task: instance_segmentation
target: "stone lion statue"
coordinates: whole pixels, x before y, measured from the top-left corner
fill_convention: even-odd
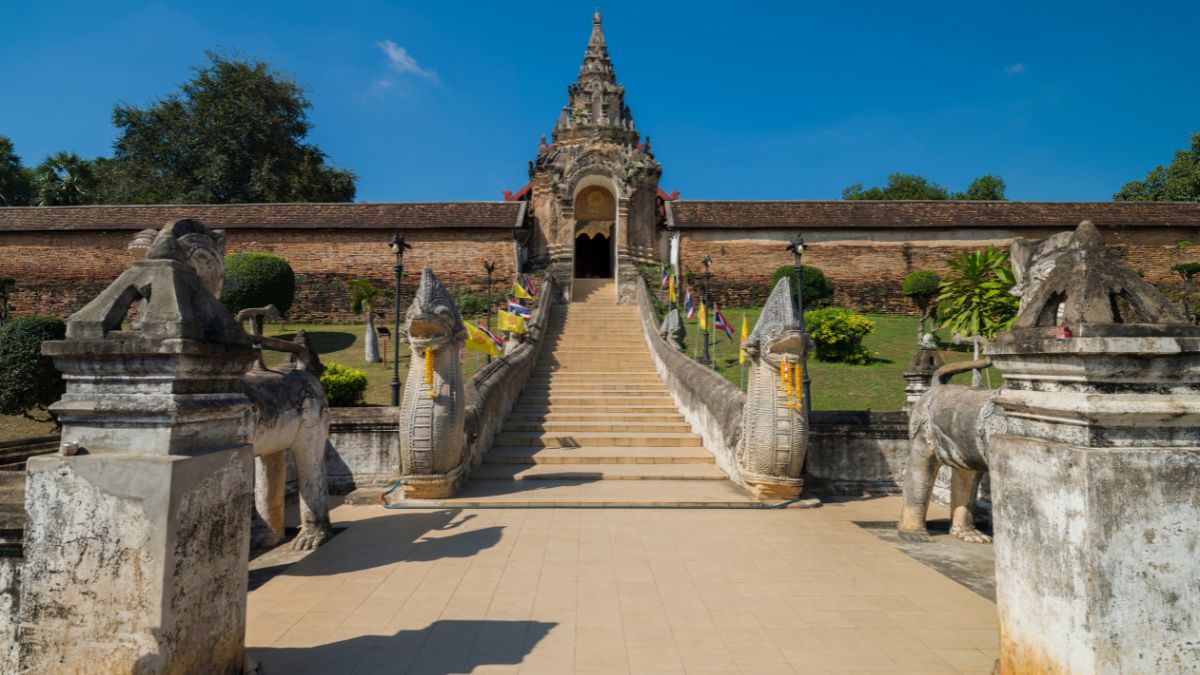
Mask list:
[[[661,325],[659,333],[662,338],[673,348],[677,350],[683,350],[686,336],[686,330],[684,322],[678,309],[673,308],[668,312]]]
[[[990,464],[988,452],[991,437],[1006,429],[1007,420],[994,401],[999,391],[946,384],[954,374],[989,367],[990,360],[982,360],[944,366],[935,371],[930,387],[913,406],[909,420],[910,445],[903,482],[904,501],[898,529],[901,538],[910,541],[929,541],[926,522],[931,493],[940,466],[950,467],[951,535],[968,542],[985,543],[991,539],[975,527],[976,503],[980,483]],[[1021,298],[1021,308],[1054,269],[1058,260],[1071,244],[1075,232],[1063,232],[1035,242],[1017,237],[1009,249],[1016,283],[1009,293]],[[1080,230],[1094,229],[1089,221],[1080,224]]]
[[[284,533],[284,498],[286,475],[285,450],[291,451],[299,484],[301,531],[292,544],[293,549],[306,550],[317,547],[331,535],[324,456],[329,433],[329,405],[316,373],[309,371],[320,369],[314,355],[305,358],[306,347],[255,335],[255,343],[302,355],[279,367],[270,370],[260,362],[243,377],[244,392],[253,405],[246,426],[255,461],[255,510],[252,531],[252,548],[267,548],[278,544]],[[210,229],[195,220],[180,220],[167,225],[159,235],[170,234],[209,291],[218,297],[225,283],[224,254],[225,242],[224,232]],[[140,234],[130,247],[136,250],[141,239]]]

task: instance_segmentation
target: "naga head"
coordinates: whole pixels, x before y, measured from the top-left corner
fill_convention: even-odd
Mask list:
[[[811,343],[793,300],[790,287],[791,280],[785,276],[774,288],[765,304],[753,330],[746,342],[745,350],[751,358],[763,359],[775,365],[785,354],[806,358]]]
[[[1036,289],[1053,271],[1058,260],[1068,248],[1073,232],[1062,232],[1040,240],[1032,241],[1019,237],[1015,238],[1010,247],[1010,257],[1015,283],[1008,293],[1021,299],[1020,306],[1023,307],[1027,298],[1031,296]]]
[[[678,309],[672,309],[666,316],[663,321],[660,329],[659,334],[667,343],[677,350],[683,350],[683,342],[686,337],[686,329],[682,318]]]
[[[441,283],[430,268],[424,268],[415,296],[406,313],[406,320],[409,343],[414,349],[437,348],[449,343],[461,341],[466,332],[450,291]]]
[[[192,219],[181,219],[169,223],[160,230],[145,230],[139,233],[127,248],[136,254],[151,259],[171,259],[189,264],[197,273],[208,290],[218,297],[224,287],[231,285],[225,278],[224,258],[226,245],[225,231],[211,229],[200,222]]]

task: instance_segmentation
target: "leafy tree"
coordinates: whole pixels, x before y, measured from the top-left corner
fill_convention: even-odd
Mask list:
[[[295,276],[291,267],[283,258],[267,253],[238,253],[225,256],[226,278],[229,282],[221,293],[221,302],[233,315],[244,309],[275,305],[281,315],[285,315],[292,305],[295,291]]]
[[[65,391],[65,385],[60,373],[55,369],[50,358],[41,354],[42,341],[64,339],[66,331],[65,323],[58,318],[34,317],[9,320],[0,325],[0,414],[11,415],[21,415],[39,421],[49,421],[49,417],[41,419],[33,416],[33,411],[45,408],[59,399]]]
[[[1002,178],[991,173],[974,179],[965,192],[950,193],[947,189],[918,175],[910,174],[896,173],[889,176],[885,187],[873,187],[864,189],[861,183],[850,185],[843,190],[842,197],[846,200],[1006,200],[1005,191],[1006,185]]]
[[[941,278],[937,273],[930,270],[915,270],[906,275],[902,287],[902,294],[910,298],[922,312],[918,327],[918,339],[925,333],[925,325],[938,294]]]
[[[958,200],[979,200],[1002,201],[1008,200],[1005,195],[1006,183],[1001,177],[991,174],[987,174],[973,180],[965,192],[954,193],[951,198]]]
[[[312,107],[299,84],[258,60],[240,60],[208,52],[208,64],[196,69],[193,78],[180,86],[180,90],[144,108],[128,105],[117,105],[112,116],[120,134],[114,144],[115,155],[106,199],[128,203],[160,203],[331,202],[352,200],[355,194],[355,174],[326,165],[326,156],[317,146],[304,142],[311,126],[306,113]]]
[[[941,279],[937,300],[939,312],[943,320],[942,326],[957,334],[969,337],[978,335],[991,340],[999,333],[1010,328],[1016,317],[1018,299],[1008,293],[1015,282],[1009,259],[1009,252],[989,245],[986,249],[962,253],[948,261],[951,270]]]
[[[97,199],[98,180],[92,163],[71,152],[60,152],[46,158],[33,172],[33,201],[40,206],[77,205],[95,203]]]
[[[1149,172],[1145,179],[1132,181],[1126,184],[1112,198],[1118,201],[1200,201],[1200,133],[1191,136],[1190,148],[1177,151],[1171,164],[1166,167],[1159,165]]]
[[[801,282],[803,290],[803,301],[805,309],[821,307],[834,295],[834,285],[819,268],[809,265],[802,267]],[[794,299],[796,292],[795,288],[794,269],[793,265],[785,265],[777,268],[769,280],[768,291],[773,290],[780,279],[787,277],[790,281]]]
[[[885,187],[872,187],[865,190],[860,182],[843,189],[843,199],[848,200],[944,200],[949,198],[949,193],[945,188],[918,175],[895,173],[889,176]]]
[[[31,188],[29,172],[21,163],[21,159],[16,153],[10,137],[0,135],[0,206],[24,206],[30,204],[31,194]]]
[[[388,289],[375,287],[369,279],[357,279],[349,282],[347,286],[351,293],[351,311],[355,313],[366,313],[367,323],[366,333],[364,341],[365,360],[370,363],[381,362],[379,349],[378,336],[375,325],[375,310],[379,305],[392,295]]]

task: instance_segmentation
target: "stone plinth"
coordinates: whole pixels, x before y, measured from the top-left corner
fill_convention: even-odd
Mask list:
[[[991,453],[994,503],[997,597],[1001,628],[1001,673],[1188,673],[1200,662],[1200,619],[1195,600],[1200,591],[1197,551],[1200,538],[1200,330],[1187,325],[1110,325],[1073,327],[1071,339],[1053,340],[1051,327],[1017,331],[989,346],[989,355],[1005,376],[1006,388],[996,401],[1010,419],[1007,433],[994,438]]]
[[[186,220],[168,224],[157,236],[145,261],[140,261],[68,321],[66,340],[44,343],[43,350],[65,377],[67,392],[52,408],[63,424],[61,454],[29,459],[26,498],[25,564],[20,602],[18,672],[240,673],[243,668],[249,535],[254,466],[244,427],[250,403],[243,392],[241,378],[256,356],[245,335],[185,259],[180,241],[213,236],[201,223]],[[125,327],[125,319],[135,301],[142,303],[135,319]]]
[[[935,345],[931,350],[923,347],[916,351],[912,360],[902,375],[906,382],[905,389],[905,401],[902,409],[909,412],[923,394],[929,389],[933,375],[944,363]]]

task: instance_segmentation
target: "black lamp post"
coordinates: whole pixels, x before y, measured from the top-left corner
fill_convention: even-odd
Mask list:
[[[796,233],[792,238],[786,250],[793,254],[794,262],[794,274],[796,281],[796,309],[802,328],[804,325],[803,311],[802,262],[802,256],[806,248],[805,242],[802,234]],[[811,380],[808,368],[803,368],[802,373],[802,384],[805,401],[804,411],[807,418],[812,403],[811,394]]]
[[[392,340],[393,344],[393,376],[391,384],[391,406],[398,406],[400,402],[399,360],[400,312],[401,304],[400,287],[403,270],[403,259],[404,251],[413,248],[405,242],[405,237],[400,231],[396,231],[390,243],[390,248],[395,255],[394,276],[394,324]]]
[[[704,348],[701,363],[708,365],[711,364],[710,349],[709,342],[708,313],[713,310],[709,303],[709,284],[711,277],[710,269],[711,263],[711,257],[706,254],[702,260],[704,268],[703,281],[704,279],[703,294],[702,300],[705,310],[705,317],[704,325],[701,327],[704,344]]]
[[[492,332],[492,324],[491,320],[492,316],[492,291],[493,273],[495,269],[495,262],[484,261],[483,266],[487,275],[487,288],[486,323],[488,331]],[[486,363],[492,362],[490,354],[486,356]]]
[[[794,274],[796,282],[796,306],[798,314],[802,317],[803,313],[802,282],[802,256],[805,249],[806,248],[802,234],[796,233],[792,238],[786,250],[792,252],[794,260]]]

